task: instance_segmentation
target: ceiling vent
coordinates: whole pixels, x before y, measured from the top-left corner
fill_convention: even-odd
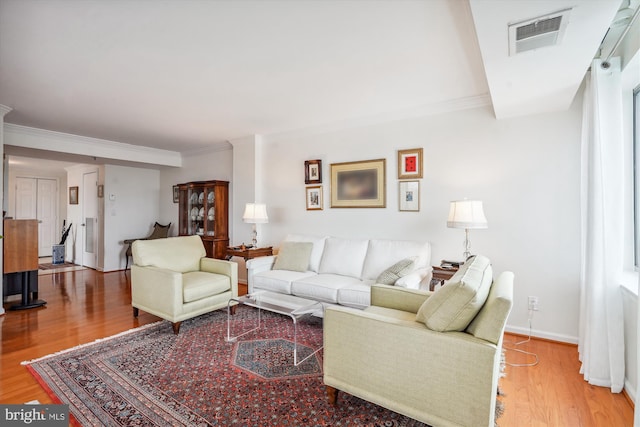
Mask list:
[[[562,40],[568,21],[569,16],[571,9],[566,9],[554,13],[523,21],[509,25],[509,55],[512,56],[519,53],[540,48],[559,44]]]

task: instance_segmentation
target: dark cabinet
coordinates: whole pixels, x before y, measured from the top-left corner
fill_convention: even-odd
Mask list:
[[[229,245],[229,236],[228,227],[229,183],[225,181],[212,180],[206,181],[191,182],[178,185],[179,193],[179,235],[198,235],[202,238],[208,257],[225,259],[227,246]]]

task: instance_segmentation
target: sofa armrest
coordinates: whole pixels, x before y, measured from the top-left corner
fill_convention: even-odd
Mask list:
[[[433,292],[428,291],[408,289],[389,285],[376,284],[371,286],[371,305],[415,313],[417,313],[420,307],[424,302]]]
[[[172,318],[181,313],[183,301],[182,273],[166,269],[155,267],[142,267],[134,264],[131,268],[131,287],[132,305],[143,310],[154,314],[161,313]]]
[[[271,270],[274,264],[276,259],[276,255],[261,257],[250,259],[246,262],[247,272],[247,277],[248,293],[253,293],[254,289],[253,286],[253,279],[254,275],[262,272]]]
[[[497,346],[463,332],[438,332],[430,330],[420,322],[407,321],[345,307],[330,306],[326,308],[324,319],[324,380],[325,384],[407,415],[432,425],[493,425],[494,411],[500,353]]]
[[[237,298],[238,294],[238,263],[218,259],[203,257],[200,262],[200,270],[206,272],[214,273],[224,275],[230,278],[232,290],[232,295]]]

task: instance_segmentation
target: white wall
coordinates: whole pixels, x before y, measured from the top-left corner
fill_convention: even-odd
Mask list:
[[[159,215],[163,224],[170,222],[173,224],[171,228],[171,235],[178,235],[178,204],[173,202],[173,196],[172,189],[174,185],[194,181],[218,180],[227,181],[232,181],[232,158],[233,152],[230,145],[227,149],[218,149],[184,154],[182,158],[183,166],[179,168],[164,167],[160,170],[160,195],[159,204],[160,208]],[[233,221],[233,212],[231,194],[233,194],[233,182],[230,182],[229,225],[231,233]]]
[[[123,240],[146,237],[150,234],[156,221],[164,223],[159,212],[161,190],[159,170],[110,165],[104,165],[104,198],[102,199],[104,208],[104,272],[125,269],[125,254],[127,246],[123,244]]]
[[[570,111],[497,121],[488,107],[303,137],[266,139],[264,146],[264,200],[268,205],[270,222],[262,228],[262,242],[277,246],[287,233],[308,233],[350,237],[370,237],[430,241],[432,245],[432,262],[437,265],[441,259],[461,259],[464,230],[446,228],[449,201],[466,197],[483,200],[489,229],[471,231],[472,250],[491,257],[495,271],[513,270],[516,278],[514,308],[508,322],[510,330],[527,333],[527,295],[539,296],[540,308],[533,321],[534,335],[576,343],[578,330],[580,217],[579,204],[581,100],[577,100]],[[363,160],[385,158],[387,167],[387,200],[385,209],[330,209],[330,163]],[[424,148],[424,177],[421,181],[421,212],[398,212],[397,149]],[[323,164],[324,211],[306,211],[303,162],[309,159],[321,159]]]

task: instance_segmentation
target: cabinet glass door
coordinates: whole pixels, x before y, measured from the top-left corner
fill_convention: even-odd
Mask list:
[[[211,188],[207,187],[206,190],[206,195],[205,212],[206,210],[205,224],[206,236],[214,236],[215,214],[215,188]]]

